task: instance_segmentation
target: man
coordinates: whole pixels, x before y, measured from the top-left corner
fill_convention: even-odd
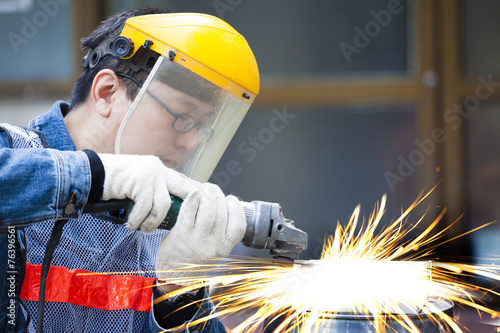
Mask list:
[[[2,281],[0,319],[2,331],[35,332],[38,311],[41,264],[56,220],[67,219],[59,245],[55,249],[46,283],[44,329],[50,332],[150,332],[170,330],[216,332],[225,331],[218,319],[195,321],[213,312],[213,306],[204,287],[181,295],[177,291],[198,278],[199,273],[183,268],[202,264],[211,259],[225,257],[243,237],[246,225],[243,207],[234,196],[225,196],[217,186],[206,182],[259,90],[258,72],[254,56],[242,36],[224,22],[214,17],[198,14],[168,14],[149,9],[123,12],[108,19],[87,38],[82,40],[82,47],[90,50],[84,60],[83,73],[74,86],[71,104],[59,101],[46,113],[34,119],[28,129],[2,124],[0,135],[0,194],[2,202],[0,209],[0,268],[7,279]],[[111,215],[82,214],[86,203],[126,198],[135,202],[125,226],[111,222]],[[170,193],[184,200],[175,227],[169,232],[157,229],[170,208]]]

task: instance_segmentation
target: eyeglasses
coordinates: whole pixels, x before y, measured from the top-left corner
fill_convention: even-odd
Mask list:
[[[147,89],[146,92],[168,113],[175,119],[172,122],[172,128],[176,131],[180,133],[186,133],[194,129],[198,130],[197,131],[198,137],[198,142],[201,143],[208,141],[212,137],[213,133],[213,129],[209,126],[204,125],[200,124],[191,116],[187,114],[183,113],[177,113],[165,105],[157,96]],[[135,83],[142,88],[143,86],[141,82],[134,78],[126,74],[117,72],[117,75],[128,79]]]

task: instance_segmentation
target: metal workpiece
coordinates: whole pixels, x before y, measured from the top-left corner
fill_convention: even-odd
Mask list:
[[[294,222],[284,217],[281,206],[277,203],[273,203],[261,201],[253,201],[249,202],[242,202],[245,212],[247,223],[247,228],[242,242],[245,246],[258,249],[269,249],[271,255],[286,257],[292,259],[297,259],[301,251],[307,249],[308,238],[307,233],[295,227]]]
[[[363,312],[325,312],[317,313],[305,312],[303,315],[303,321],[299,325],[294,321],[281,330],[292,333],[298,333],[302,332],[302,325],[311,318],[315,323],[309,323],[313,328],[314,332],[333,333],[343,333],[347,332],[358,333],[377,333],[382,331],[404,333],[438,333],[451,332],[450,326],[443,317],[443,313],[450,318],[454,318],[454,304],[451,300],[440,297],[430,297],[421,312],[417,313],[411,311],[406,313],[396,314],[392,313],[386,314],[378,314],[377,317],[371,314]],[[286,316],[272,318],[263,333],[274,333],[276,328],[285,320]],[[409,325],[410,321],[415,329],[412,329]],[[377,327],[377,320],[379,324]]]

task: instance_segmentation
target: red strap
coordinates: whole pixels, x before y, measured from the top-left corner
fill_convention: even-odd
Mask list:
[[[70,270],[64,267],[51,266],[48,274],[46,287],[45,300],[49,302],[61,302],[104,310],[132,309],[136,311],[150,312],[152,294],[152,287],[155,283],[155,279],[132,275],[109,275],[91,272],[79,269]],[[38,301],[40,284],[41,265],[34,265],[26,263],[26,273],[20,297],[28,301]]]

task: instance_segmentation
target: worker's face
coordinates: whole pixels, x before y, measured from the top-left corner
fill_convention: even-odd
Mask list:
[[[179,168],[193,152],[200,143],[201,130],[196,127],[185,133],[178,132],[173,126],[176,117],[166,111],[164,106],[177,115],[183,114],[191,116],[198,126],[208,125],[213,112],[213,107],[173,88],[163,83],[157,81],[151,83],[147,92],[143,96],[132,116],[126,126],[121,139],[121,153],[158,156],[166,166],[175,169]]]

